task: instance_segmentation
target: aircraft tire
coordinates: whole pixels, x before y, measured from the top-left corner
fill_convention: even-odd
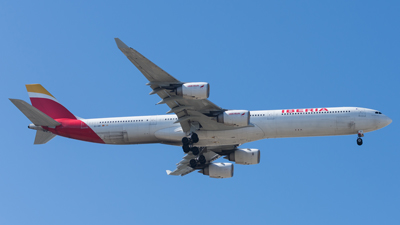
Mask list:
[[[363,140],[361,138],[357,138],[357,143],[360,147],[363,143]]]
[[[206,163],[206,159],[204,155],[200,155],[199,157],[199,161],[201,165],[204,165]]]
[[[189,138],[185,137],[183,137],[182,140],[183,145],[188,145],[190,141]]]
[[[183,145],[182,148],[184,152],[185,153],[189,153],[190,149],[189,145]]]
[[[191,159],[189,163],[190,165],[190,167],[195,168],[197,165],[197,161],[195,159]]]
[[[199,148],[197,147],[192,147],[191,150],[193,154],[194,155],[198,155],[199,153]]]
[[[193,143],[197,143],[199,140],[199,138],[197,134],[195,133],[194,132],[191,136],[192,141]]]

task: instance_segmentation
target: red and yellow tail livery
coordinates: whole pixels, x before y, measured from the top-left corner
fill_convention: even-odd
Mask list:
[[[33,106],[52,118],[55,119],[77,119],[73,114],[57,101],[57,99],[46,90],[42,85],[38,84],[27,84],[26,86],[31,102]]]

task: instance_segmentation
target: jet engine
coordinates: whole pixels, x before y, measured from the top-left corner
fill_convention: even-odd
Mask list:
[[[250,122],[250,114],[248,110],[228,110],[219,115],[218,114],[217,121],[219,122],[227,125],[231,125],[241,127],[248,126]]]
[[[237,149],[237,150],[230,154],[226,157],[229,161],[233,161],[238,164],[246,165],[250,165],[257,164],[260,162],[260,150],[258,149]]]
[[[191,83],[186,83],[176,89],[176,93],[177,95],[187,99],[207,99],[209,96],[210,90],[210,86],[208,83],[202,82],[195,82]]]
[[[230,178],[233,176],[234,168],[232,163],[211,163],[201,171],[199,171],[205,175],[207,175],[212,178]]]

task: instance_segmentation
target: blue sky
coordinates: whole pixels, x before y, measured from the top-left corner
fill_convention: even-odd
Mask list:
[[[332,2],[310,1],[217,1],[188,2],[184,1],[2,1],[0,5],[0,78],[3,87],[0,91],[3,122],[1,132],[3,145],[0,151],[0,224],[200,224],[209,223],[245,224],[398,224],[400,220],[400,155],[397,140],[399,132],[399,99],[400,6],[397,1],[338,1]],[[145,85],[147,81],[116,47],[113,37],[118,37],[178,79],[184,81],[205,81],[211,84],[211,101],[224,108],[249,110],[318,107],[354,106],[378,109],[393,119],[393,123],[385,128],[365,135],[363,147],[356,146],[356,136],[321,137],[263,140],[242,146],[261,149],[261,163],[253,166],[236,165],[233,179],[211,179],[196,172],[184,177],[168,177],[164,170],[173,168],[183,155],[181,148],[157,144],[121,146],[93,144],[57,137],[45,145],[33,146],[34,132],[25,128],[30,122],[7,99],[17,98],[29,101],[24,84],[40,83],[73,113],[84,118],[164,114],[169,109],[164,105],[155,105],[159,100],[157,96],[149,96],[150,89]]]

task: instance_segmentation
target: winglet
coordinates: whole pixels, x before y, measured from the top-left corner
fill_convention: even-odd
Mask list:
[[[115,41],[119,49],[128,48],[129,48],[127,45],[118,38],[115,38]]]
[[[167,175],[170,175],[172,171],[168,170],[166,170]]]

